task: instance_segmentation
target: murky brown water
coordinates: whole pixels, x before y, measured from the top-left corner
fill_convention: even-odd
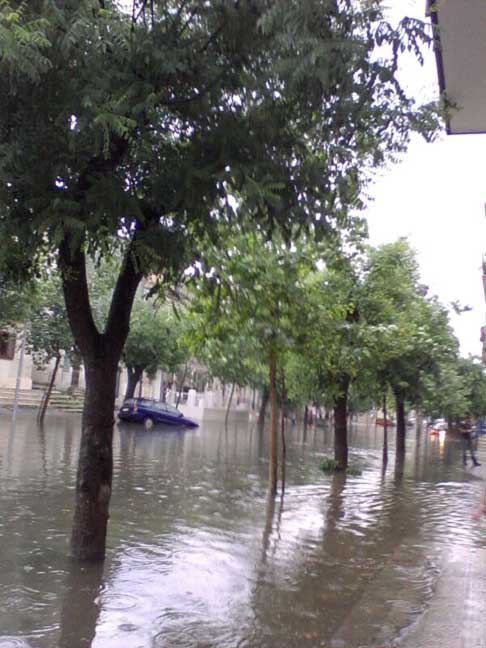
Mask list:
[[[386,645],[422,611],[434,586],[444,551],[469,551],[486,544],[486,528],[471,522],[472,506],[478,501],[482,482],[461,468],[459,445],[452,439],[442,444],[410,429],[403,478],[394,469],[393,452],[385,474],[381,464],[382,430],[355,428],[351,435],[351,463],[363,470],[362,476],[342,478],[323,475],[318,466],[324,455],[331,455],[332,433],[321,429],[289,432],[286,497],[269,505],[266,495],[267,458],[266,443],[254,427],[207,424],[195,431],[145,431],[139,427],[119,426],[115,436],[115,477],[107,559],[103,567],[76,567],[65,558],[71,518],[79,436],[78,417],[50,417],[42,432],[29,414],[20,414],[14,431],[7,416],[0,416],[0,648],[88,647],[99,648],[362,648]]]

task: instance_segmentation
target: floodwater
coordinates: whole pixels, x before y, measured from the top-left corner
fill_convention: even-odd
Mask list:
[[[472,508],[479,499],[483,482],[461,468],[459,444],[453,439],[435,440],[413,429],[408,430],[407,457],[403,470],[396,470],[392,446],[388,466],[382,470],[382,429],[354,427],[350,435],[350,463],[363,471],[359,476],[328,476],[318,469],[323,457],[332,456],[332,431],[323,429],[287,430],[287,491],[272,503],[266,498],[267,444],[254,426],[206,423],[196,430],[150,430],[128,425],[116,427],[114,446],[114,484],[106,564],[79,567],[66,558],[74,494],[80,419],[71,415],[50,417],[40,430],[31,414],[19,414],[14,430],[7,415],[0,417],[0,648],[310,648],[369,648],[391,644],[424,611],[440,572],[444,551],[466,552],[485,546],[485,528],[471,521]]]

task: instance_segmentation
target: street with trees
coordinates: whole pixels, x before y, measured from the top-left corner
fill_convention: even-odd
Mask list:
[[[217,238],[222,220],[233,226],[243,217],[270,235],[279,229],[287,241],[296,227],[312,225],[321,237],[347,222],[351,208],[360,208],[362,192],[373,170],[406,146],[412,128],[428,135],[436,129],[435,113],[407,96],[396,77],[400,52],[413,50],[420,58],[419,46],[430,38],[419,21],[405,19],[395,29],[384,20],[381,1],[330,3],[312,0],[295,4],[286,0],[244,2],[165,0],[147,3],[134,0],[127,9],[110,0],[29,1],[4,0],[0,17],[0,144],[0,227],[5,240],[19,242],[28,272],[51,254],[59,267],[70,326],[85,366],[86,392],[70,554],[79,559],[104,559],[111,487],[113,415],[117,369],[129,330],[130,315],[141,278],[155,274],[161,283],[174,283],[199,253],[200,235]],[[87,270],[87,259],[110,256],[116,252],[123,257],[104,329],[97,327],[91,306]],[[230,196],[238,195],[238,209],[231,205]]]

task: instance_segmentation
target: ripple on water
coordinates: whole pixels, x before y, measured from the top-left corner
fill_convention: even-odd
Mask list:
[[[129,593],[105,593],[95,599],[95,604],[100,606],[105,610],[122,611],[134,608],[141,603],[140,597]],[[3,648],[2,644],[0,642],[0,648]]]
[[[177,633],[173,632],[162,631],[154,636],[152,642],[152,648],[174,648],[178,647],[191,648],[202,648],[200,643],[196,637],[192,636],[186,631]]]
[[[0,648],[31,648],[31,644],[30,644],[21,638],[10,636],[0,636]]]

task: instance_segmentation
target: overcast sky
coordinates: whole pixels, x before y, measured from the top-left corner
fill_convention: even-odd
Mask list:
[[[457,300],[472,307],[472,311],[451,318],[464,355],[481,353],[480,328],[485,321],[486,307],[481,278],[481,261],[486,249],[486,175],[485,171],[486,135],[460,135],[448,136],[444,134],[431,145],[416,137],[401,162],[384,171],[370,192],[374,199],[367,211],[371,243],[376,244],[394,241],[401,236],[406,236],[418,253],[422,279],[444,304]],[[424,68],[410,62],[404,66],[404,77],[417,97],[429,99],[438,93],[435,57],[430,50]],[[414,15],[423,19],[425,0],[389,0],[393,15]]]

